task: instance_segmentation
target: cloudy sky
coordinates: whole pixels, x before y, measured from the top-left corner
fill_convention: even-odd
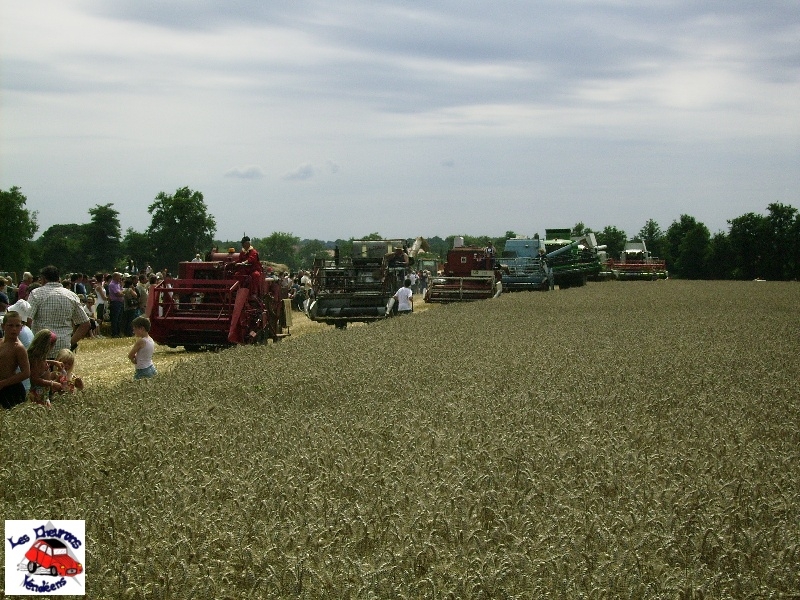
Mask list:
[[[171,193],[184,185],[203,193],[221,240],[286,231],[303,238],[330,240],[378,232],[386,236],[532,234],[581,222],[596,230],[612,224],[633,236],[651,217],[665,229],[683,213],[696,217],[713,231],[727,231],[727,221],[748,212],[763,213],[771,201],[800,207],[800,6],[797,1],[615,0],[432,1],[200,0],[1,0],[0,13],[0,188],[19,186],[39,215],[40,233],[55,223],[87,223],[92,206],[113,203],[124,229],[145,230],[151,221],[146,209],[160,191]]]

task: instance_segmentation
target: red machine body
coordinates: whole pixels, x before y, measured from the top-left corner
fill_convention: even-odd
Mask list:
[[[499,294],[503,290],[501,281],[502,273],[493,257],[486,257],[483,247],[459,246],[449,251],[443,269],[443,276],[432,276],[426,296],[426,302],[437,302],[444,303],[477,300],[491,298]]]
[[[152,286],[149,291],[146,316],[151,320],[150,335],[157,343],[171,347],[183,346],[188,350],[222,348],[237,344],[265,343],[269,338],[276,342],[288,335],[291,313],[279,281],[266,276],[258,280],[260,289],[249,289],[252,283],[249,275],[237,266],[238,253],[214,253],[201,262],[180,262],[178,278],[168,278]]]

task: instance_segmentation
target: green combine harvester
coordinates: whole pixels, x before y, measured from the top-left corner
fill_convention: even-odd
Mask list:
[[[570,287],[584,286],[589,278],[596,278],[601,270],[601,263],[598,253],[598,248],[594,234],[590,233],[576,238],[571,238],[571,229],[546,229],[544,244],[546,253],[545,258],[552,273],[553,282],[562,289]]]

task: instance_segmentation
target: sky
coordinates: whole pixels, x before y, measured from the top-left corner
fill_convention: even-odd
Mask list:
[[[727,221],[777,202],[800,208],[800,5],[797,1],[689,0],[394,1],[134,0],[0,0],[0,190],[20,186],[29,210],[38,211],[39,235],[53,224],[89,223],[91,207],[112,203],[123,229],[144,232],[152,221],[148,209],[157,195],[186,187],[202,192],[220,241],[288,232],[302,239],[336,240],[379,233],[387,237],[534,234],[581,223],[597,231],[612,225],[633,236],[652,218],[665,230],[684,213],[705,224],[712,233],[729,230]]]

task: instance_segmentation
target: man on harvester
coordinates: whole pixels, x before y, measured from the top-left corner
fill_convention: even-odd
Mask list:
[[[242,287],[249,287],[251,296],[258,296],[260,293],[262,277],[262,268],[259,255],[256,249],[251,246],[249,236],[244,236],[241,241],[242,249],[239,255],[236,265],[237,266],[236,277]]]

